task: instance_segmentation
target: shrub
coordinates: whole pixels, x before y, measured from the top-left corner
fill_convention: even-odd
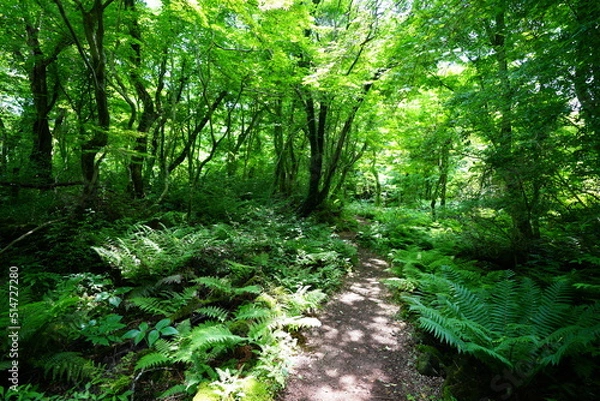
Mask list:
[[[597,352],[595,343],[600,336],[600,303],[576,306],[573,295],[573,288],[568,279],[561,277],[544,289],[529,278],[515,278],[510,271],[504,272],[501,279],[494,281],[489,277],[485,277],[482,285],[474,285],[450,267],[438,269],[437,274],[423,273],[419,279],[417,292],[402,297],[410,306],[410,310],[418,314],[419,325],[439,339],[455,348],[460,352],[471,354],[492,367],[516,368],[518,364],[528,363],[531,377],[549,365],[557,365],[564,357],[573,354]],[[497,272],[493,277],[498,278]]]

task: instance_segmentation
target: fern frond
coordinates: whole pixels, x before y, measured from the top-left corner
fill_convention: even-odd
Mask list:
[[[210,290],[218,292],[225,295],[230,295],[234,293],[234,289],[228,279],[215,277],[211,276],[200,277],[195,279],[194,281],[199,284],[204,286]]]
[[[263,321],[259,321],[251,323],[248,330],[247,337],[252,341],[258,342],[261,344],[267,344],[271,342],[263,339],[272,337],[271,324],[271,320],[265,320]]]
[[[153,344],[153,348],[159,353],[165,356],[170,357],[178,347],[179,345],[178,341],[174,340],[167,340],[163,338],[158,338]]]
[[[543,293],[539,302],[539,306],[532,317],[532,321],[537,327],[538,331],[542,337],[546,337],[557,327],[559,327],[565,323],[565,319],[569,316],[569,310],[571,306],[571,298],[570,293],[571,285],[565,280],[559,280],[550,285]]]
[[[50,377],[54,380],[62,380],[76,384],[86,380],[90,380],[100,373],[100,368],[91,361],[85,358],[79,352],[62,352],[42,357],[34,364],[43,369],[45,375]]]
[[[167,284],[180,284],[183,280],[183,276],[180,274],[175,274],[163,278],[158,281],[157,283],[158,285]]]
[[[458,306],[460,313],[464,318],[478,322],[484,325],[488,324],[488,314],[487,305],[480,295],[476,293],[476,292],[457,282],[449,281],[448,284],[450,288],[450,292],[453,297],[453,302]]]
[[[536,361],[536,368],[540,369],[549,364],[557,364],[564,356],[575,353],[588,352],[596,349],[592,344],[600,338],[600,303],[583,306],[573,306],[571,298],[571,286],[567,280],[559,280],[544,289],[532,280],[527,278],[515,280],[511,272],[505,273],[504,279],[492,285],[485,285],[476,290],[452,279],[447,270],[443,269],[437,275],[423,274],[419,282],[420,290],[402,297],[407,303],[410,310],[419,314],[418,322],[423,329],[431,333],[440,340],[464,352],[470,353],[485,361],[495,361],[509,367],[522,360]]]
[[[480,358],[484,360],[486,359],[499,362],[510,369],[513,368],[513,363],[502,354],[493,349],[485,346],[481,346],[477,344],[472,342],[464,343],[464,351],[470,354],[479,356]]]
[[[185,384],[177,384],[168,389],[161,394],[160,394],[158,398],[160,399],[164,399],[177,395],[182,394],[187,392],[187,385]]]
[[[166,366],[172,364],[173,360],[167,356],[159,352],[152,352],[154,353],[147,354],[140,358],[137,362],[135,367],[135,371],[146,370],[160,366]]]
[[[518,310],[517,322],[525,324],[529,324],[534,316],[539,305],[542,291],[539,285],[538,285],[531,279],[527,277],[521,279],[517,288],[517,292],[518,294],[516,298],[521,306]]]
[[[176,325],[176,329],[178,330],[179,334],[179,336],[183,338],[187,336],[188,336],[191,331],[191,323],[190,319],[185,319]]]
[[[308,286],[300,287],[296,292],[284,296],[284,300],[283,303],[288,314],[293,315],[299,315],[308,310],[315,309],[327,298],[326,294],[319,290],[310,290]]]
[[[231,332],[227,327],[221,324],[209,324],[200,325],[192,330],[189,336],[189,344],[188,346],[191,351],[204,350],[219,345],[224,345],[231,346],[244,341],[244,338],[233,334]]]
[[[234,294],[237,295],[253,294],[257,295],[261,293],[263,290],[261,286],[255,285],[249,285],[251,286],[246,286],[238,288],[234,288]]]
[[[270,317],[274,314],[272,310],[263,306],[258,305],[255,303],[247,303],[240,306],[234,314],[236,321],[259,320],[264,319]]]
[[[197,309],[196,308],[196,312],[209,318],[214,319],[220,322],[224,322],[228,319],[229,312],[222,308],[215,306],[208,306]]]
[[[154,297],[136,297],[128,300],[129,303],[137,307],[143,311],[152,314],[157,315],[161,315],[167,317],[173,313],[176,308],[172,307],[168,308],[168,302],[166,306],[164,300]],[[167,306],[167,308],[164,307]]]
[[[461,340],[460,337],[451,327],[456,325],[444,318],[440,314],[434,313],[430,313],[429,316],[422,316],[417,320],[422,328],[431,333],[442,341],[456,348],[462,353],[465,349],[464,341]]]
[[[522,307],[517,298],[517,285],[515,281],[508,278],[498,282],[492,289],[487,291],[490,295],[489,303],[495,306],[492,308],[488,308],[488,322],[490,330],[499,333],[503,331],[509,323],[516,321],[519,311]]]
[[[279,328],[285,329],[291,331],[296,331],[302,328],[316,327],[320,327],[321,323],[318,319],[314,318],[299,316],[291,316],[289,317],[284,317],[277,319],[273,320],[269,326],[273,330]]]

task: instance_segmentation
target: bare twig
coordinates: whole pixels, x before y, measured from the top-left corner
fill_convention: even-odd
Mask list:
[[[40,230],[50,225],[60,221],[66,220],[69,217],[64,217],[62,218],[46,222],[37,227],[34,228],[22,235],[8,244],[7,246],[0,250],[0,254],[4,253],[6,251],[14,245],[27,237]]]

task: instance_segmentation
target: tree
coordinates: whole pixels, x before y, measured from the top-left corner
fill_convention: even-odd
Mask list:
[[[134,0],[124,0],[125,4],[125,10],[129,12],[129,16],[128,27],[131,38],[131,52],[129,68],[129,78],[137,96],[141,103],[143,108],[138,124],[137,129],[138,134],[136,138],[129,167],[133,195],[138,198],[143,198],[145,195],[144,187],[143,166],[148,146],[148,134],[152,126],[159,116],[154,99],[148,91],[146,83],[142,77],[142,45],[144,44],[140,27],[138,14]],[[132,106],[132,116],[131,120],[135,120],[136,110],[136,106],[132,101],[128,101]]]
[[[91,86],[94,90],[95,111],[97,123],[91,130],[89,137],[81,146],[81,165],[84,181],[84,198],[93,199],[96,194],[102,157],[97,160],[97,155],[108,143],[108,131],[110,127],[110,113],[108,95],[107,58],[105,47],[105,10],[116,0],[94,0],[88,4],[75,0],[76,9],[79,14],[80,22],[87,47],[84,46],[81,36],[76,30],[72,21],[73,17],[68,13],[63,4],[62,0],[53,0],[56,5],[72,39],[90,75]]]
[[[569,112],[568,99],[560,88],[559,77],[551,77],[557,68],[548,64],[547,51],[556,47],[549,46],[560,23],[556,18],[539,23],[532,17],[538,10],[527,2],[493,1],[486,3],[470,4],[464,7],[457,3],[446,2],[422,7],[416,13],[427,20],[431,29],[426,34],[435,38],[426,46],[422,46],[421,52],[428,52],[435,43],[440,49],[433,65],[442,62],[465,66],[464,77],[468,78],[455,88],[454,99],[450,104],[456,110],[457,122],[467,132],[474,132],[487,143],[481,151],[487,166],[495,174],[492,182],[502,188],[494,191],[502,208],[507,211],[512,221],[512,242],[517,249],[527,250],[539,235],[538,229],[539,219],[544,213],[542,194],[551,177],[560,167],[551,161],[556,151],[553,146],[561,121]]]
[[[295,89],[303,105],[306,122],[304,130],[308,140],[310,150],[308,187],[306,196],[301,207],[301,215],[308,215],[315,211],[329,196],[333,181],[339,172],[340,162],[350,140],[358,113],[374,84],[389,69],[388,60],[382,60],[384,46],[378,39],[380,32],[380,24],[384,23],[382,5],[377,2],[367,5],[356,5],[352,2],[314,2],[315,26],[306,31],[306,36],[311,38],[319,47],[326,43],[327,50],[325,54],[317,52],[318,57],[305,54],[301,56],[299,65],[308,72],[301,87]]]
[[[576,95],[581,105],[581,112],[597,158],[597,169],[600,162],[600,117],[600,3],[590,0],[580,0],[573,3],[570,8],[572,17],[570,23],[570,35],[569,39],[573,41],[574,52],[574,64],[573,83]]]
[[[52,68],[57,61],[59,54],[71,45],[70,39],[57,30],[51,11],[42,5],[28,0],[14,5],[6,5],[3,13],[12,16],[12,24],[3,24],[3,35],[6,39],[3,44],[4,51],[10,54],[17,61],[12,68],[16,71],[23,69],[28,80],[30,104],[26,103],[27,117],[32,143],[29,158],[31,165],[31,175],[41,185],[51,183],[52,177],[53,140],[52,130],[50,123],[52,111],[60,95],[60,78],[57,73],[57,68]]]

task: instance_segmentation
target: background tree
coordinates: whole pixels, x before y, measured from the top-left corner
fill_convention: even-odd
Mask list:
[[[27,131],[31,133],[31,149],[29,155],[30,164],[29,177],[34,177],[38,184],[50,184],[52,180],[52,169],[53,147],[52,128],[50,123],[53,109],[60,95],[60,77],[55,64],[60,53],[70,45],[69,39],[58,30],[55,24],[56,15],[50,10],[35,2],[24,1],[16,5],[4,5],[3,15],[6,23],[2,25],[4,30],[3,35],[6,39],[3,43],[2,48],[15,62],[6,68],[17,74],[21,73],[27,77],[30,94],[26,97],[31,99],[31,103],[25,102],[22,106],[28,112],[23,115],[28,126]],[[54,129],[58,129],[61,119],[56,119],[57,124]],[[13,101],[18,98],[13,97]]]
[[[94,112],[96,120],[96,125],[90,129],[89,137],[81,145],[81,165],[84,181],[84,195],[93,199],[96,193],[102,156],[97,160],[97,156],[108,143],[110,120],[107,68],[107,53],[105,47],[105,11],[115,0],[109,0],[105,1],[95,0],[89,4],[77,1],[75,3],[75,10],[69,9],[68,12],[61,0],[54,0],[63,21],[86,67],[94,93]],[[82,28],[82,33],[77,32],[72,20],[77,17],[78,28]]]

